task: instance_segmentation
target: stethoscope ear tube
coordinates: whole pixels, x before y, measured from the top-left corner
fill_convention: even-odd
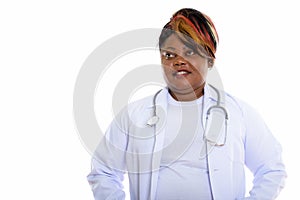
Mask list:
[[[203,137],[205,141],[209,142],[217,146],[224,146],[226,142],[227,136],[227,122],[229,118],[228,113],[225,107],[221,106],[221,95],[219,90],[210,84],[209,86],[216,92],[217,96],[217,101],[216,105],[209,107],[206,114],[206,120]],[[158,123],[159,119],[157,115],[157,107],[156,100],[158,95],[162,90],[162,89],[158,91],[157,91],[153,98],[153,111],[152,116],[147,122],[147,126],[148,126],[152,127]],[[223,142],[219,143],[218,143],[220,136],[222,132],[222,125],[224,125],[225,130]],[[217,111],[215,112],[218,113],[222,112],[224,116],[216,115],[212,116],[213,111]]]
[[[224,146],[226,142],[227,138],[228,120],[228,112],[223,106],[217,105],[210,107],[207,112],[205,125],[204,132],[203,136],[205,141],[209,143],[213,146]]]
[[[207,120],[210,115],[212,110],[215,109],[221,109],[224,114],[226,120],[228,120],[228,113],[225,107],[219,105],[219,103],[217,103],[217,105],[212,106],[207,110],[207,114],[206,118]]]

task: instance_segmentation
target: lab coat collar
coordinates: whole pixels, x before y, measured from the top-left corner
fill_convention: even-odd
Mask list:
[[[221,89],[217,88],[214,86],[210,84],[206,83],[204,89],[204,94],[205,102],[213,101],[213,102],[217,103],[218,99],[218,95],[216,91],[214,90],[217,89],[219,93],[220,103],[221,104],[225,104],[225,92]]]
[[[211,84],[206,83],[204,87],[204,102],[217,102],[218,98],[216,91],[214,91],[210,85]],[[161,90],[161,92],[157,95],[157,99],[155,103],[155,104],[161,106],[166,109],[168,104],[167,97],[169,92],[167,87],[166,87]],[[224,92],[221,90],[219,90],[219,91],[221,95],[221,103],[224,103]],[[151,105],[152,108],[155,105]]]

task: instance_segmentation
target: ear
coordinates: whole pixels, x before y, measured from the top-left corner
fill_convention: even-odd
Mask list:
[[[208,67],[211,68],[213,67],[214,63],[214,59],[208,59]]]

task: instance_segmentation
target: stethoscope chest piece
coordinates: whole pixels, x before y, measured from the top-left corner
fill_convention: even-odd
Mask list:
[[[153,116],[147,121],[147,125],[152,127],[153,125],[157,124],[158,120],[159,122],[159,117],[156,115]]]

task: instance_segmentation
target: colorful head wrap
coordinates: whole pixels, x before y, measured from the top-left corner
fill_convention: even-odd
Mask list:
[[[168,37],[174,33],[179,33],[179,38],[186,44],[192,45],[195,49],[196,46],[201,49],[204,49],[205,53],[211,58],[215,58],[215,54],[217,49],[218,39],[218,35],[213,23],[211,19],[206,15],[194,9],[189,8],[185,8],[176,12],[170,20],[164,27],[159,38],[159,47],[161,48],[163,44]]]

